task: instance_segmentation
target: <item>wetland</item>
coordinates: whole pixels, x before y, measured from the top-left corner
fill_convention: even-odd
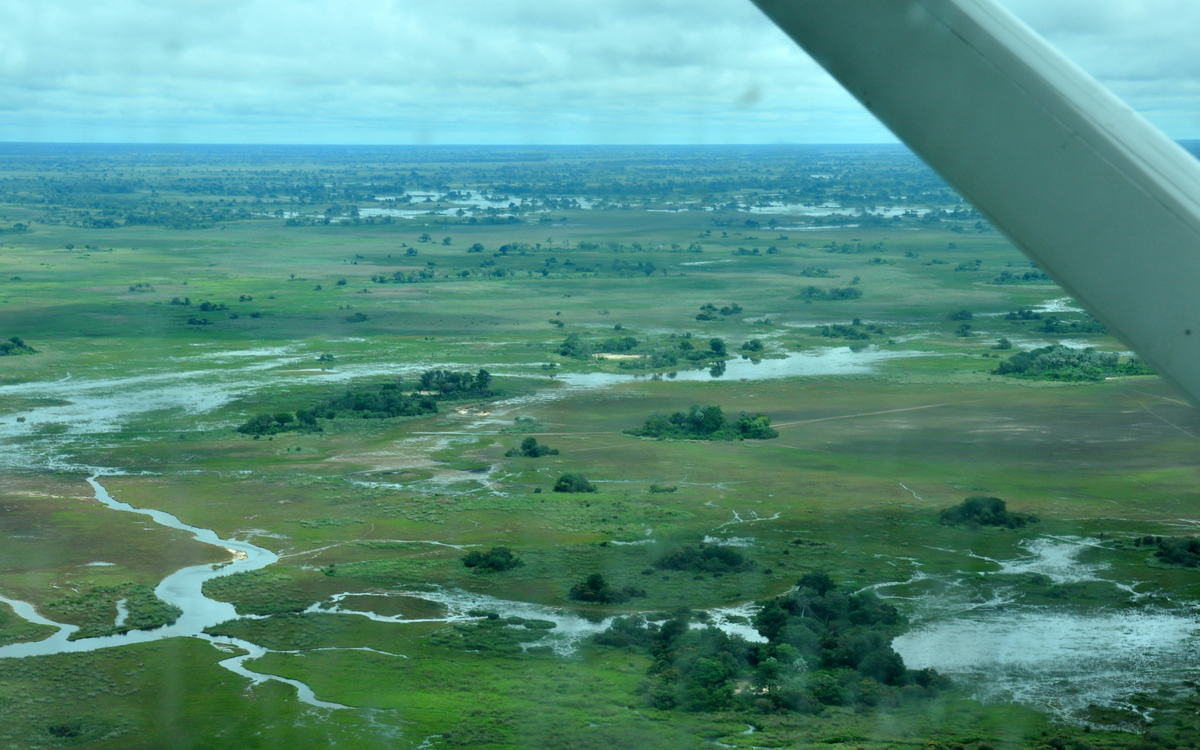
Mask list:
[[[908,153],[888,147],[788,147],[749,149],[347,149],[327,165],[303,148],[26,150],[0,145],[0,337],[13,343],[0,358],[0,736],[5,747],[616,747],[1122,748],[1197,745],[1200,570],[1192,564],[1200,416]]]

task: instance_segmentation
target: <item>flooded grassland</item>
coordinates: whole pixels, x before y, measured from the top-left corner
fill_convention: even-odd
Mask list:
[[[326,224],[306,209],[200,228],[119,227],[98,239],[81,226],[41,224],[1,250],[0,320],[38,353],[0,358],[0,731],[7,746],[209,746],[253,740],[266,747],[517,747],[892,746],[933,741],[970,747],[1040,747],[1059,735],[1105,748],[1191,739],[1200,572],[1157,555],[1157,541],[1194,534],[1199,417],[1152,375],[1069,382],[1006,378],[992,371],[1012,353],[1055,343],[1124,352],[1052,283],[992,283],[1029,263],[975,219],[926,220],[935,207],[856,207],[761,197],[734,208],[697,202],[521,201],[475,189],[470,196],[432,190],[390,194]],[[591,637],[625,615],[662,623],[687,608],[693,629],[711,625],[756,644],[755,604],[786,593],[810,571],[827,571],[845,592],[872,590],[908,619],[894,646],[910,668],[936,668],[956,683],[935,701],[803,712],[664,710],[643,697],[652,653],[598,645]],[[235,430],[256,414],[298,414],[345,392],[391,384],[411,393],[424,371],[491,373],[493,393],[438,402],[436,413],[381,419],[352,412],[254,436]],[[727,416],[766,414],[779,437],[741,441],[657,440],[628,435],[654,413],[673,414],[697,404],[720,405]],[[940,525],[938,512],[974,495],[994,496],[1041,521],[1017,529]],[[749,564],[724,572],[665,569],[658,562],[671,551],[699,543],[736,549]],[[594,574],[637,597],[604,605],[571,600],[570,589]],[[464,554],[510,547],[523,564],[500,573],[463,566]],[[596,492],[553,492],[563,473],[584,474]],[[529,436],[559,452],[538,457],[510,455]],[[473,222],[509,207],[521,221]]]

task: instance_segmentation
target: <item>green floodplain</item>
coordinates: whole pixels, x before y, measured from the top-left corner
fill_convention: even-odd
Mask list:
[[[1120,748],[1200,746],[1196,601],[1200,601],[1197,413],[911,155],[895,147],[631,148],[327,148],[0,146],[0,486],[0,608],[0,748],[454,748]],[[89,476],[117,502],[164,512],[232,547],[103,503]],[[207,577],[189,602],[159,586],[190,565]],[[221,614],[193,632],[180,632],[193,612]]]

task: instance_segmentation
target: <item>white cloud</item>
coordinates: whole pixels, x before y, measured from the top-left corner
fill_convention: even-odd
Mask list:
[[[604,4],[562,0],[179,0],[168,3],[148,0],[0,0],[0,140],[69,140],[412,143],[731,142],[886,141],[890,136],[746,0],[617,0]],[[1200,21],[1200,9],[1180,0],[1006,0],[1007,5],[1177,137],[1200,136],[1200,64],[1190,32]]]

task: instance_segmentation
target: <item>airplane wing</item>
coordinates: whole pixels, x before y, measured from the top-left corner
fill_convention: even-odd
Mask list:
[[[867,108],[1007,236],[1168,381],[1200,406],[1200,163],[993,0],[753,0],[757,5]]]

